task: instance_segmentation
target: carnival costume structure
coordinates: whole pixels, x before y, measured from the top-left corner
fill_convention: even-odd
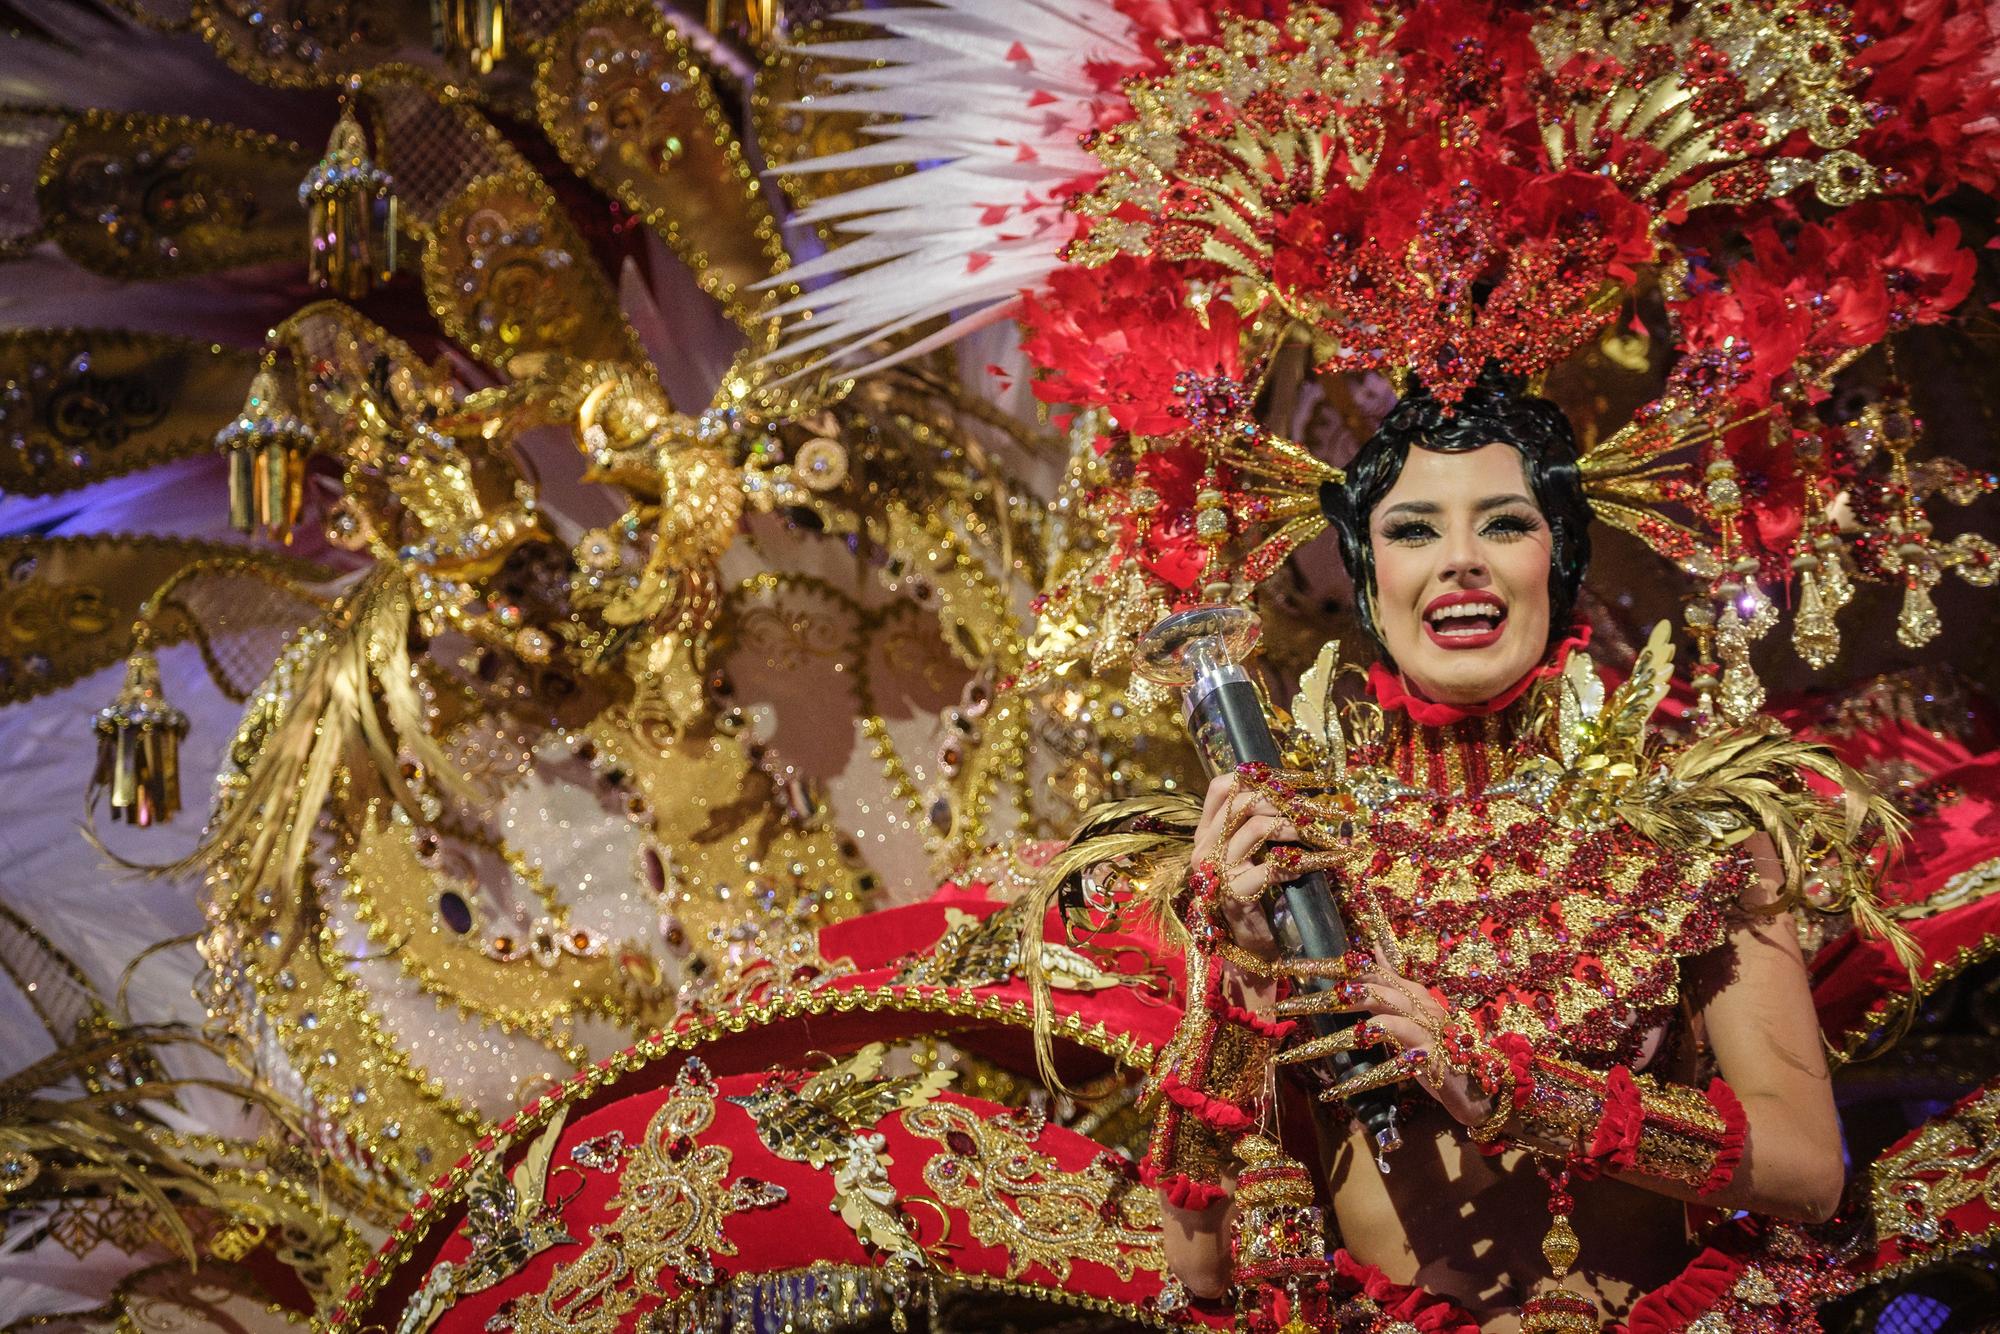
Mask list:
[[[872,6],[612,0],[73,2],[9,11],[0,456],[0,732],[11,764],[0,920],[8,1066],[0,1085],[0,1325],[13,1329],[555,1334],[790,1329],[1233,1327],[1260,1331],[1972,1331],[2000,1315],[1999,753],[1991,727],[1992,440],[2000,12],[1978,1],[940,0]],[[1388,441],[1400,452],[1514,449],[1552,535],[1547,634],[1519,679],[1471,703],[1427,696],[1388,653],[1368,532]],[[1734,1207],[1759,1145],[1704,1019],[1708,970],[1747,924],[1779,922],[1803,971],[1842,1112],[1849,1182],[1839,1208],[1791,1222]],[[1151,655],[1163,619],[1197,609],[1262,679],[1276,761],[1235,767],[1218,786],[1290,827],[1261,863],[1274,883],[1323,874],[1354,950],[1322,959],[1246,948],[1229,844],[1248,816],[1206,812],[1203,757]],[[1405,1205],[1396,1129],[1547,1202],[1526,1248],[1437,1212],[1398,1225],[1466,1253],[1451,1293],[1340,1221],[1358,1172]],[[1688,1207],[1643,1283],[1598,1284],[1607,1249],[1641,1235],[1591,1193],[1639,1183]],[[1189,1217],[1222,1220],[1227,1290],[1193,1293],[1175,1270]],[[1334,1022],[1386,975],[1407,986],[1422,1033]],[[1483,1110],[1446,1125],[1432,1096],[1449,1079]]]

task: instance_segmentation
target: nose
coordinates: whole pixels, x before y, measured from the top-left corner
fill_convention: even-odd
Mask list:
[[[1445,581],[1474,586],[1481,584],[1488,578],[1488,567],[1476,536],[1469,525],[1453,525],[1441,545],[1440,555],[1442,562],[1438,575]]]

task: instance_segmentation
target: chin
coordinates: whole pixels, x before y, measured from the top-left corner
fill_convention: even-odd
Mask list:
[[[1495,651],[1488,651],[1494,660],[1485,663],[1454,661],[1435,663],[1436,653],[1425,655],[1434,661],[1416,663],[1405,669],[1412,684],[1426,696],[1439,702],[1464,705],[1481,703],[1501,694],[1535,664],[1515,666],[1515,655],[1502,656]]]
[[[1420,640],[1406,656],[1397,654],[1397,660],[1410,684],[1426,697],[1442,703],[1468,705],[1483,703],[1506,691],[1537,665],[1542,655],[1510,633],[1502,642],[1478,649],[1445,649]]]

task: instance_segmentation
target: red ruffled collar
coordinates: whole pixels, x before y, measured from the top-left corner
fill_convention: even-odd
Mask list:
[[[1416,724],[1427,727],[1445,727],[1469,718],[1484,717],[1502,711],[1514,703],[1537,682],[1561,672],[1571,652],[1586,647],[1592,637],[1588,623],[1578,622],[1542,664],[1532,669],[1500,694],[1484,702],[1461,705],[1428,700],[1417,694],[1381,661],[1372,664],[1369,673],[1369,690],[1376,703],[1386,710],[1402,710]]]

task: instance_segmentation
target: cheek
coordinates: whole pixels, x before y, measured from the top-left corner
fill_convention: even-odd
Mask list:
[[[1510,600],[1518,610],[1538,611],[1545,621],[1549,612],[1549,583],[1553,560],[1551,539],[1543,534],[1532,541],[1513,543],[1503,559]]]
[[[1413,585],[1420,587],[1427,575],[1422,561],[1408,548],[1378,541],[1372,545],[1375,584],[1379,603],[1385,612],[1394,607],[1398,608],[1412,596],[1410,590]]]

